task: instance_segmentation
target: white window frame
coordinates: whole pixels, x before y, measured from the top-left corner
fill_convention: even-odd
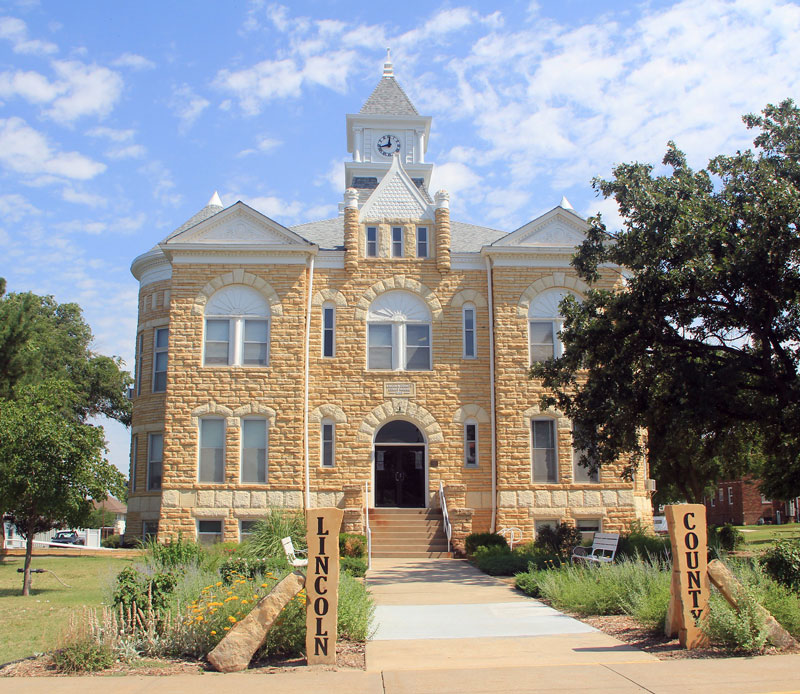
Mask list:
[[[335,304],[327,302],[322,305],[322,313],[321,356],[324,358],[333,358],[336,354],[336,309]],[[326,334],[330,333],[330,354],[326,353]],[[330,315],[330,326],[327,325],[327,316]]]
[[[727,489],[728,493],[728,505],[733,505],[733,487],[729,485]]]
[[[563,344],[559,338],[559,334],[563,327],[564,318],[556,312],[557,308],[550,296],[560,294],[559,302],[567,296],[572,296],[581,302],[581,297],[571,291],[561,288],[552,288],[542,292],[531,301],[528,313],[528,337],[529,365],[539,362],[560,357],[563,353]],[[534,323],[539,324],[549,324],[552,331],[552,354],[545,359],[534,359],[533,347],[540,347],[551,344],[547,342],[532,343]]]
[[[197,482],[204,484],[221,484],[225,482],[226,470],[226,450],[225,446],[227,430],[225,418],[211,416],[198,419],[198,440],[197,475]],[[202,444],[203,424],[208,421],[222,421],[222,480],[203,480],[201,477],[201,465],[203,448]]]
[[[386,371],[401,371],[414,372],[433,371],[432,343],[432,327],[430,322],[407,321],[392,323],[375,321],[367,324],[367,370]],[[390,369],[373,367],[369,365],[369,351],[371,346],[369,342],[369,327],[384,325],[391,326],[391,361],[392,365]],[[408,326],[423,326],[427,328],[428,334],[428,368],[411,369],[407,368],[409,356],[408,351],[409,347],[407,338]]]
[[[157,538],[158,532],[159,520],[142,520],[142,540],[146,541],[150,535]],[[154,526],[154,531],[149,531],[150,526]]]
[[[365,232],[365,257],[372,258],[378,257],[379,253],[379,247],[378,226],[367,226]],[[370,239],[371,231],[374,235],[374,239]]]
[[[264,417],[249,417],[240,419],[240,452],[239,454],[240,470],[239,476],[241,485],[264,485],[268,483],[269,479],[269,441],[270,437],[269,426],[269,421]],[[245,455],[245,435],[244,431],[246,422],[256,422],[263,423],[264,427],[264,456],[265,462],[264,479],[256,481],[244,481]],[[224,478],[224,446],[223,448],[223,480]]]
[[[583,452],[583,450],[576,448],[574,441],[574,434],[576,426],[573,421],[573,434],[572,457],[572,463],[573,467],[572,474],[572,480],[574,484],[600,484],[600,469],[591,474],[588,469],[579,463],[580,457]],[[583,471],[586,475],[588,479],[578,479],[578,471]]]
[[[721,503],[724,499],[724,491],[722,487],[720,486],[718,489],[719,500]]]
[[[129,482],[129,489],[131,493],[136,491],[137,462],[138,454],[138,434],[132,434],[131,465],[131,474]]]
[[[529,348],[529,363],[534,364],[561,356],[562,350],[558,334],[563,324],[563,320],[551,319],[553,320],[541,319],[530,319],[528,323],[529,333],[529,338],[528,342]],[[552,346],[552,355],[544,359],[534,358],[534,347],[543,347],[550,344],[545,342],[533,343],[532,339],[533,335],[533,323],[547,325],[551,327],[553,339]]]
[[[475,305],[471,303],[465,303],[462,308],[462,357],[465,359],[477,359],[477,342],[476,329],[477,313]],[[472,329],[468,331],[467,324],[467,312],[472,312]],[[472,354],[469,354],[468,346],[471,341]]]
[[[204,316],[203,329],[202,362],[204,367],[226,367],[265,368],[269,366],[270,358],[271,314],[269,304],[259,292],[251,287],[240,285],[230,285],[222,288],[208,299]],[[264,323],[266,328],[265,342],[259,341],[251,343],[264,346],[264,363],[250,364],[245,363],[245,355],[246,337],[247,322]],[[226,361],[210,362],[208,358],[209,330],[209,321],[227,323],[228,328]]]
[[[429,241],[429,228],[426,226],[419,226],[416,231],[417,258],[430,258]],[[424,248],[424,253],[420,251]]]
[[[243,527],[245,523],[251,523],[255,524],[262,519],[256,518],[249,519],[239,519],[239,539],[240,543],[246,540],[248,536],[252,534],[251,532],[245,533]]]
[[[405,256],[404,239],[404,231],[402,226],[393,226],[391,229],[391,257],[396,258],[401,258]],[[397,251],[399,245],[399,254]],[[399,235],[399,239],[395,237]]]
[[[148,434],[146,487],[147,491],[160,491],[163,487],[163,462],[164,440],[163,433],[152,433]],[[161,455],[159,460],[154,460],[152,455],[153,449],[153,440],[157,437],[161,439]],[[160,466],[161,478],[158,486],[154,486],[152,480],[152,468],[156,465]]]
[[[464,458],[464,467],[470,469],[474,469],[479,467],[479,429],[477,420],[470,418],[464,421],[463,432]],[[469,462],[469,445],[471,441],[474,443],[474,462]],[[474,427],[474,439],[469,439],[469,428]]]
[[[715,506],[715,496],[713,493],[710,498],[710,505],[713,509]]]
[[[215,544],[223,541],[224,525],[223,519],[220,518],[196,519],[196,536],[199,544]],[[219,533],[214,532],[202,531],[200,529],[201,523],[210,523],[219,523],[220,530]],[[212,536],[219,537],[218,541],[213,541],[209,543],[204,542],[203,538]]]
[[[529,428],[530,434],[530,445],[531,449],[530,460],[530,471],[532,483],[537,484],[559,484],[559,463],[558,440],[558,433],[557,420],[551,417],[536,417],[531,419]],[[553,439],[555,479],[540,480],[535,477],[535,452],[538,450],[551,450],[535,447],[534,422],[549,422]]]
[[[144,332],[138,334],[137,346],[136,377],[136,394],[137,396],[141,395],[141,386],[143,374],[143,363],[144,341]]]
[[[156,327],[153,332],[153,361],[152,388],[151,392],[166,392],[166,382],[168,365],[169,327]],[[165,354],[165,361],[163,370],[157,370],[158,354]],[[158,375],[164,373],[164,381],[163,388],[157,388],[156,380]],[[158,347],[159,340],[159,336],[166,333],[166,345]]]
[[[330,469],[336,467],[336,424],[334,420],[325,417],[320,424],[320,467]],[[330,442],[330,462],[326,464],[326,443]],[[330,438],[326,440],[325,433],[327,427],[330,427]]]
[[[579,517],[575,519],[576,529],[578,529],[581,534],[582,540],[583,542],[592,541],[595,533],[603,532],[603,517]],[[595,522],[596,520],[597,530],[580,530],[580,523]]]
[[[203,351],[204,351],[203,365],[213,367],[224,367],[235,366],[249,368],[265,368],[269,366],[270,358],[270,342],[271,322],[269,317],[240,317],[206,316],[204,323],[204,333],[209,321],[228,322],[228,352],[227,363],[209,363],[206,359],[206,340],[204,335]],[[248,321],[266,323],[266,340],[265,359],[263,364],[244,364],[245,328]]]

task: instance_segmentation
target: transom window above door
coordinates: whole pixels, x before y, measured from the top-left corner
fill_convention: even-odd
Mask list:
[[[367,317],[367,340],[368,346],[367,369],[417,371],[432,370],[431,345],[431,314],[427,305],[417,296],[405,291],[391,291],[377,297],[370,306]]]
[[[267,366],[269,357],[269,336],[270,310],[268,302],[260,293],[250,287],[235,285],[221,289],[210,298],[205,309],[204,365]]]

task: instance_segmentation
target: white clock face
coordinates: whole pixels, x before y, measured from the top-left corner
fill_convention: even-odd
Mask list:
[[[399,137],[389,134],[385,134],[378,139],[376,143],[377,151],[384,156],[389,157],[400,150],[401,144]]]

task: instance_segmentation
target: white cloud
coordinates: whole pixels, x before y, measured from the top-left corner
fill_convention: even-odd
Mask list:
[[[104,126],[98,126],[87,131],[87,134],[93,137],[108,139],[113,142],[121,143],[131,141],[135,135],[135,131],[132,129],[115,129]]]
[[[479,185],[481,181],[480,177],[468,166],[459,162],[451,162],[435,166],[431,181],[431,192],[435,192],[441,189],[445,189],[454,196],[462,192],[473,188]]]
[[[297,201],[287,201],[275,196],[258,196],[254,197],[244,197],[242,201],[263,214],[278,221],[280,219],[296,219],[304,209],[303,204]]]
[[[14,223],[19,221],[30,215],[36,215],[41,214],[41,211],[33,205],[23,196],[19,194],[13,193],[12,194],[0,195],[0,216],[4,221]]]
[[[18,96],[32,103],[39,104],[49,103],[55,99],[61,91],[58,86],[36,71],[26,71],[8,72],[0,73],[0,96],[7,98]]]
[[[273,150],[283,144],[281,140],[274,139],[264,135],[262,135],[257,138],[255,147],[246,149],[239,152],[236,156],[239,157],[243,157],[259,153],[267,153]]]
[[[0,39],[5,39],[11,42],[13,52],[20,54],[47,55],[58,52],[58,47],[54,44],[50,42],[34,39],[28,39],[28,33],[27,26],[24,21],[13,17],[0,17]]]
[[[27,125],[25,121],[17,117],[7,119],[0,119],[0,163],[8,169],[19,173],[33,175],[48,175],[72,179],[85,180],[90,179],[103,172],[107,167],[103,164],[95,161],[77,152],[56,152],[44,135]]]
[[[118,145],[106,151],[106,156],[111,159],[142,158],[146,155],[146,148],[138,144],[134,144],[131,142],[135,136],[136,131],[132,129],[116,129],[103,126],[98,126],[87,131],[87,135],[94,137],[108,140]]]
[[[153,186],[153,197],[157,199],[161,204],[172,207],[178,206],[184,197],[180,194],[175,192],[176,186],[171,173],[160,161],[152,161],[139,169],[139,172],[148,178]]]
[[[125,158],[140,159],[146,155],[146,149],[143,145],[133,144],[107,150],[105,155],[111,159],[127,159]]]
[[[189,85],[185,84],[173,89],[170,105],[173,112],[180,120],[180,132],[186,132],[190,128],[201,114],[211,104],[208,100],[194,93]]]
[[[111,63],[116,67],[125,67],[137,70],[152,69],[156,67],[156,64],[152,61],[140,55],[131,53],[125,53]]]
[[[67,202],[86,205],[92,207],[101,207],[107,205],[107,200],[102,196],[88,192],[84,190],[79,190],[71,186],[67,186],[62,191],[62,198]]]

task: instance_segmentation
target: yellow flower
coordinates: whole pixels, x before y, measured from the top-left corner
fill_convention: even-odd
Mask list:
[[[211,630],[210,633],[210,635],[215,635],[218,633],[214,630]]]
[[[248,601],[245,599],[244,598],[241,602],[242,605],[244,605],[248,604]]]
[[[224,629],[222,630],[226,631],[230,630],[230,627],[224,627]]]
[[[204,617],[202,615],[198,615],[198,617],[196,619],[197,623],[198,622],[204,621]]]
[[[260,597],[256,594],[253,595],[253,600],[258,600],[259,598]]]
[[[218,587],[223,585],[222,581],[219,581],[214,584]]]
[[[237,621],[236,617],[230,616],[228,617],[228,621],[232,623],[236,623]]]
[[[263,583],[261,585],[262,588],[267,588],[269,584]]]

